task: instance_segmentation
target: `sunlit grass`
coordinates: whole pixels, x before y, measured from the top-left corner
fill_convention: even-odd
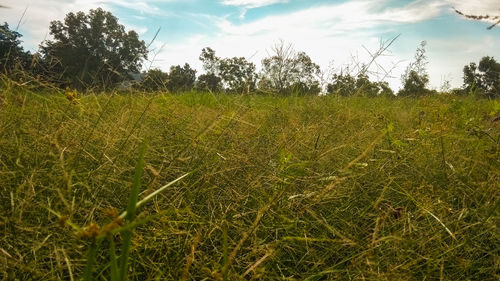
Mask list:
[[[418,99],[311,97],[291,97],[249,96],[194,93],[180,94],[107,93],[69,97],[63,92],[33,92],[19,87],[4,85],[0,92],[0,208],[1,212],[0,271],[3,279],[75,280],[84,276],[90,249],[95,249],[95,261],[88,276],[101,280],[120,280],[126,273],[128,280],[270,280],[497,280],[499,264],[498,207],[499,173],[499,125],[490,120],[500,113],[499,102],[449,96],[425,97]],[[136,205],[144,199],[132,224],[120,211],[126,210],[137,178],[138,155],[144,155],[140,188],[134,201]],[[110,231],[97,245],[89,232],[92,226]],[[140,153],[140,144],[147,141],[146,154]],[[191,173],[170,186],[164,186],[187,173]],[[120,225],[117,218],[126,218]]]

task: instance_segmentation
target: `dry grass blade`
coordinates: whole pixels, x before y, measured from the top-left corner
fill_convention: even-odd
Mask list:
[[[183,175],[165,185],[161,187],[144,198],[138,202],[136,203],[135,207],[138,208],[149,201],[157,195],[175,183],[179,181],[190,174],[191,173],[187,173]],[[125,218],[127,215],[127,211],[126,211],[121,214],[120,213],[120,218]]]
[[[122,243],[130,243],[127,277],[131,280],[297,280],[363,280],[493,280],[497,273],[498,238],[494,216],[498,200],[498,144],[499,126],[490,119],[500,114],[499,101],[457,96],[438,95],[419,98],[315,97],[293,97],[191,93],[173,94],[108,93],[80,95],[78,104],[70,103],[62,93],[25,91],[20,84],[10,83],[0,75],[0,83],[9,83],[0,93],[0,209],[5,215],[0,217],[0,275],[9,280],[32,280],[79,279],[84,271],[86,280],[99,279],[117,281],[123,262]],[[119,209],[127,204],[138,158],[138,144],[144,139],[148,139],[148,151],[142,180],[147,188],[141,187],[134,203],[135,212],[145,209],[143,215],[130,220],[128,210]],[[444,134],[446,138],[446,165],[440,140]],[[86,269],[86,259],[92,261],[91,271]],[[222,224],[232,219],[225,231]],[[448,163],[454,167],[447,175]]]
[[[455,236],[445,224],[435,215],[426,209],[422,209],[429,214],[441,224],[451,237],[455,240],[457,240],[457,238]]]
[[[275,194],[267,204],[258,211],[256,217],[254,221],[247,231],[244,232],[241,237],[237,244],[228,256],[227,263],[223,266],[222,271],[222,276],[226,275],[239,250],[240,250],[243,244],[247,239],[252,232],[256,229],[260,221],[264,215],[270,208],[275,202],[275,199],[279,198],[285,191],[280,191]]]
[[[271,250],[267,251],[265,255],[263,256],[248,268],[241,276],[241,278],[243,278],[247,275],[253,271],[262,263],[269,257],[273,255],[274,251],[273,249],[269,249]]]
[[[201,239],[202,229],[199,229],[196,234],[196,235],[193,240],[191,246],[191,250],[189,255],[186,259],[186,265],[183,271],[182,275],[180,279],[182,281],[188,280],[189,276],[189,271],[191,266],[195,259],[195,256],[196,248]]]

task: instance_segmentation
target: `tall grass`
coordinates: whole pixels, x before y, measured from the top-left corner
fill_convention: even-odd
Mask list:
[[[0,228],[0,275],[3,280],[53,280],[83,277],[103,280],[165,280],[497,280],[499,264],[498,208],[499,168],[499,125],[490,121],[500,113],[499,102],[462,97],[438,96],[417,99],[247,96],[188,93],[179,95],[128,93],[106,93],[68,98],[65,93],[33,92],[14,85],[4,86],[0,91]],[[132,220],[131,201],[142,208]],[[143,154],[140,144],[147,138],[148,152]],[[136,155],[144,155],[143,167]],[[187,173],[191,175],[167,185]]]

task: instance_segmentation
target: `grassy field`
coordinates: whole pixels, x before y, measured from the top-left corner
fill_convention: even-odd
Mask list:
[[[500,123],[490,122],[493,117],[500,114],[500,102],[450,96],[425,97],[417,99],[390,98],[286,97],[216,95],[197,93],[171,94],[112,93],[74,96],[49,91],[33,92],[19,87],[3,86],[0,92],[0,280],[77,280],[82,276],[91,240],[74,229],[93,224],[106,225],[127,207],[141,142],[147,142],[139,199],[186,173],[191,173],[140,208],[130,250],[128,276],[129,280],[498,280],[500,275],[499,196],[500,160],[499,145]],[[108,254],[111,245],[106,239],[98,249],[93,275],[96,280],[109,280],[111,266]],[[118,248],[123,241],[121,235],[114,234]]]

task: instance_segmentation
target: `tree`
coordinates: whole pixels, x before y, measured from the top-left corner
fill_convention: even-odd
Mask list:
[[[166,90],[169,77],[168,73],[164,72],[159,69],[150,69],[144,76],[139,86],[140,89],[147,91],[155,91]]]
[[[203,63],[203,67],[206,73],[199,76],[195,87],[199,90],[204,91],[218,92],[223,89],[222,84],[222,79],[219,75],[219,64],[220,58],[215,55],[215,51],[208,47],[202,49],[202,52],[199,58]]]
[[[53,59],[57,61],[56,73],[62,73],[61,86],[70,86],[78,88],[94,87],[105,88],[114,86],[119,82],[130,78],[130,74],[139,72],[142,60],[147,58],[147,49],[145,43],[138,38],[138,34],[134,31],[125,32],[124,26],[119,24],[117,18],[110,13],[100,9],[90,10],[88,14],[81,12],[67,14],[63,22],[59,21],[52,21],[50,25],[50,33],[54,40],[45,41],[40,48],[45,60]]]
[[[206,73],[198,78],[198,88],[203,89],[207,89],[212,91],[223,90],[230,92],[247,93],[255,89],[256,74],[255,72],[256,66],[252,63],[247,61],[244,57],[222,58],[215,55],[215,51],[210,48],[204,48],[199,58],[203,62],[203,67]]]
[[[199,57],[200,61],[202,61],[204,70],[207,74],[211,74],[218,75],[219,69],[219,64],[220,58],[215,55],[215,51],[209,47],[201,49],[203,50]]]
[[[242,93],[249,93],[255,89],[256,79],[256,74],[255,72],[256,68],[254,64],[248,61],[243,57],[235,57],[231,58],[227,58],[219,60],[219,70],[222,80],[225,85],[226,89],[231,92]]]
[[[327,93],[332,94],[336,94],[342,96],[348,96],[353,95],[356,91],[356,82],[355,78],[348,73],[345,73],[345,75],[342,71],[340,74],[333,74],[332,81],[332,82],[327,85]]]
[[[16,31],[11,30],[8,24],[4,23],[3,25],[0,25],[0,66],[4,71],[9,72],[13,70],[17,67],[19,67],[22,69],[27,69],[30,63],[30,58],[31,56],[29,52],[25,52],[21,45],[21,39],[22,35]]]
[[[285,44],[282,40],[272,47],[272,51],[273,55],[269,57],[262,60],[263,78],[269,81],[270,88],[269,90],[276,91],[280,94],[285,94],[286,89],[290,86],[291,82],[288,81],[291,77],[290,72],[293,62],[293,57],[295,56],[295,52],[291,44]],[[269,89],[262,89],[267,90]]]
[[[332,83],[327,84],[327,92],[330,94],[337,94],[343,96],[349,96],[357,94],[366,96],[373,97],[381,95],[386,96],[394,96],[393,90],[389,87],[388,83],[383,81],[379,82],[374,82],[370,81],[368,75],[364,74],[359,74],[356,79],[348,73],[341,73],[339,74],[334,74],[332,79]]]
[[[485,56],[480,61],[478,66],[473,62],[468,65],[464,66],[463,73],[464,71],[464,88],[467,93],[471,93],[477,88],[482,96],[494,98],[500,97],[500,64],[493,57]]]
[[[171,67],[168,76],[167,89],[172,92],[177,92],[188,91],[192,89],[196,80],[196,70],[192,69],[188,63],[184,63],[186,64],[182,67],[179,65]]]
[[[212,73],[208,73],[210,74],[203,74],[199,76],[195,86],[196,89],[201,91],[205,91],[218,92],[222,90],[222,85],[221,81],[222,79],[218,76]]]
[[[304,52],[298,52],[295,57],[290,73],[292,83],[290,89],[295,93],[306,95],[317,95],[321,90],[320,84],[317,78],[320,74],[320,67],[312,61],[310,57]]]
[[[318,65],[314,63],[306,53],[302,52],[296,52],[291,44],[285,44],[282,40],[272,47],[272,56],[262,59],[262,78],[265,82],[258,84],[269,88],[261,88],[261,90],[275,92],[281,95],[288,95],[294,92],[302,94],[318,94],[321,89],[316,78],[320,73],[320,69]]]
[[[368,75],[364,74],[359,74],[356,81],[356,91],[359,93],[369,97],[375,97],[379,95],[382,90],[378,83],[370,81]]]
[[[417,49],[415,56],[414,61],[409,64],[406,69],[404,74],[401,77],[403,88],[398,92],[398,96],[418,96],[427,94],[431,92],[426,87],[429,81],[429,77],[427,73],[426,67],[428,62],[426,57],[425,52],[426,41],[422,41]]]
[[[385,81],[381,81],[377,83],[380,89],[379,94],[377,95],[381,96],[390,97],[395,97],[394,92],[390,87],[388,83]]]

